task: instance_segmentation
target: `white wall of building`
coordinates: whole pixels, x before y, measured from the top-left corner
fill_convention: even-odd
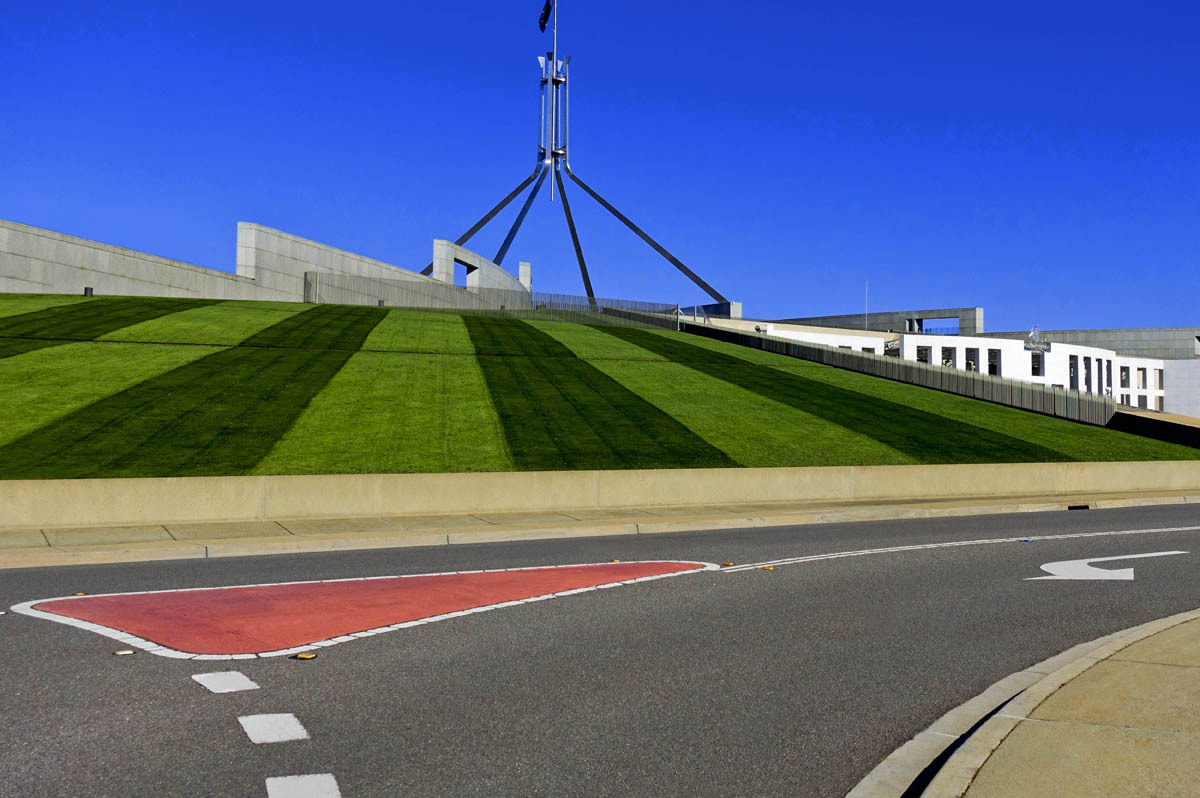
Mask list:
[[[888,333],[838,329],[747,320],[721,319],[713,319],[709,322],[715,326],[750,333],[758,332],[769,336],[840,348],[846,348],[861,352],[868,351],[880,355],[884,354],[886,341],[898,339],[899,335]]]
[[[1166,397],[1165,367],[1164,360],[1122,356],[1108,349],[1051,342],[1047,351],[1043,353],[1041,375],[1033,374],[1034,352],[1026,351],[1024,340],[1010,339],[933,335],[906,334],[901,337],[901,358],[917,361],[928,348],[928,362],[937,365],[950,360],[955,368],[967,370],[970,355],[977,352],[973,370],[1008,378],[1101,395],[1110,395],[1120,403],[1138,407],[1172,410]],[[988,369],[992,352],[998,353],[998,368],[994,373]],[[1077,379],[1073,382],[1070,373],[1073,358]]]

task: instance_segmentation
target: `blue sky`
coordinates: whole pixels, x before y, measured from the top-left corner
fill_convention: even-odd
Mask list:
[[[572,55],[572,163],[577,173],[721,291],[744,302],[747,315],[762,318],[862,311],[866,279],[873,310],[983,305],[987,329],[1200,325],[1200,48],[1194,46],[1200,11],[1188,3],[924,3],[648,2],[561,0],[560,53]],[[436,3],[12,3],[0,24],[0,217],[229,271],[233,269],[235,221],[253,221],[406,267],[429,262],[432,238],[455,238],[534,168],[537,120],[537,57],[551,42],[536,26],[541,1]],[[704,295],[572,185],[568,186],[597,295],[689,303]],[[560,204],[541,196],[506,261],[531,260],[537,290],[582,293]],[[469,245],[491,257],[515,206]]]

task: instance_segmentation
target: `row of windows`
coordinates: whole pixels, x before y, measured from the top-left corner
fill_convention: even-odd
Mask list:
[[[1083,357],[1083,390],[1093,393],[1093,364],[1095,368],[1095,393],[1113,392],[1113,360]],[[1002,353],[1000,349],[987,349],[987,374],[1002,377]],[[1079,356],[1071,355],[1069,359],[1069,381],[1071,390],[1080,390]],[[1046,377],[1044,355],[1040,352],[1031,352],[1031,376],[1036,377]],[[980,371],[979,348],[965,348],[965,370],[970,371]],[[957,368],[957,349],[953,347],[941,347],[940,365],[944,367]],[[917,346],[917,362],[930,364],[933,347],[927,346]],[[1130,366],[1121,366],[1119,372],[1121,388],[1130,388]],[[1137,368],[1137,388],[1144,390],[1147,386],[1147,368]],[[1155,389],[1164,390],[1164,375],[1162,369],[1154,369]]]

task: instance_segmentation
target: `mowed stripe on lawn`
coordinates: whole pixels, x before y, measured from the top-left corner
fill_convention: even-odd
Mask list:
[[[696,346],[675,337],[640,329],[597,326],[598,330],[630,342],[701,372],[778,401],[870,437],[923,463],[1038,462],[1066,461],[1075,459],[1056,450],[939,415],[761,365],[705,347]]]
[[[247,473],[266,455],[317,392],[327,384],[387,311],[378,308],[318,306],[249,337],[244,345],[220,351],[150,379],[69,414],[0,448],[0,478],[53,478],[191,476]],[[285,349],[292,341],[306,349]]]
[[[17,315],[0,318],[0,359],[73,341],[89,340],[123,327],[177,312],[213,303],[217,300],[191,299],[171,299],[148,297],[104,297],[83,302],[45,308]]]
[[[752,467],[905,464],[914,463],[914,459],[874,439],[796,408],[666,359],[623,340],[581,325],[542,325],[536,325],[598,369],[681,422],[744,466]],[[562,334],[570,326],[569,336]]]
[[[477,357],[517,470],[533,470],[694,467],[724,467],[737,465],[730,457],[667,414],[579,358],[559,342],[526,323],[516,319],[467,316],[463,318],[477,353]]]

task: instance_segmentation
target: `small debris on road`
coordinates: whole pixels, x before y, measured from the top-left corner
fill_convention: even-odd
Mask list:
[[[310,652],[301,652],[296,654],[291,657],[292,659],[301,660],[311,660],[316,658],[317,654],[314,652],[308,651]]]
[[[112,652],[117,656],[122,656],[131,655],[135,653],[133,649],[123,649]]]
[[[769,571],[774,570],[773,566],[764,566],[763,565],[762,570]]]
[[[731,562],[724,562],[720,564],[724,567],[727,567],[735,565],[735,563]]]

